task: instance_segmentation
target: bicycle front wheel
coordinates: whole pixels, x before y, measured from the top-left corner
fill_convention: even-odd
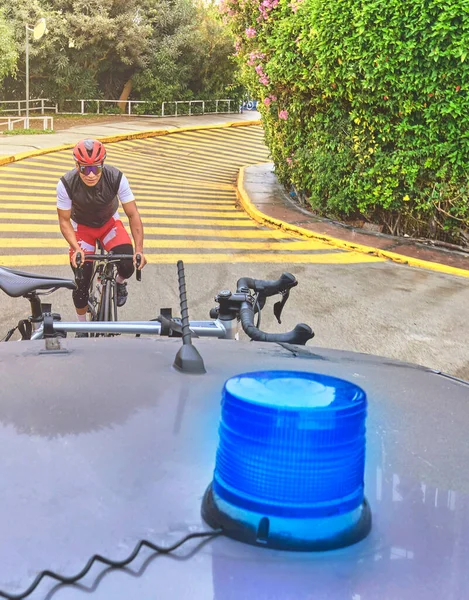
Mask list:
[[[117,294],[115,281],[107,280],[103,286],[100,306],[97,320],[108,322],[117,321]],[[115,334],[101,334],[107,336],[112,336]]]

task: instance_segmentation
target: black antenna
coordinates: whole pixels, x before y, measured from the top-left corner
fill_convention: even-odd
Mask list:
[[[192,336],[189,324],[189,319],[186,290],[184,268],[183,261],[179,260],[177,264],[178,271],[179,291],[182,322],[183,345],[179,350],[172,365],[181,372],[190,373],[206,373],[206,371],[203,360],[196,347],[192,345]]]

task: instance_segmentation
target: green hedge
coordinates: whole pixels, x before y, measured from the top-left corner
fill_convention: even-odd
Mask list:
[[[315,210],[324,215],[341,218],[362,216],[366,219],[386,224],[388,232],[433,237],[467,243],[469,220],[469,189],[467,172],[469,168],[469,4],[464,0],[268,0],[262,2],[226,0],[222,8],[237,37],[238,58],[244,66],[244,76],[254,96],[269,105],[261,105],[268,142],[279,179],[306,196]]]

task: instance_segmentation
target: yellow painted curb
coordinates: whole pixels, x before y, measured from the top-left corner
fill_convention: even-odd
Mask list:
[[[444,265],[411,257],[369,246],[349,242],[323,234],[320,234],[298,226],[294,225],[264,214],[255,207],[246,191],[244,186],[245,174],[245,167],[241,167],[239,173],[237,183],[237,194],[239,202],[245,211],[257,222],[266,226],[282,230],[288,233],[297,235],[304,238],[320,240],[328,243],[335,247],[365,254],[369,254],[388,259],[401,264],[406,264],[409,266],[432,270],[447,274],[465,277],[469,277],[469,270]]]
[[[147,130],[136,132],[96,138],[105,143],[113,143],[126,140],[140,139],[193,131],[234,127],[252,126],[261,124],[261,120],[254,120],[252,121],[246,121],[230,122],[212,125],[206,125],[183,127],[175,129]],[[65,144],[63,145],[26,152],[8,156],[0,157],[0,166],[26,159],[50,153],[71,149],[76,145],[74,144]]]

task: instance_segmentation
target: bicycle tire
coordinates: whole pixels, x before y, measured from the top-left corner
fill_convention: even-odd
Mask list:
[[[103,286],[102,297],[102,321],[112,322],[117,320],[117,303],[116,284],[115,280],[107,280]],[[100,334],[104,337],[114,337],[115,334],[110,333],[108,334],[103,333],[105,334]]]
[[[110,320],[117,321],[118,321],[117,312],[117,284],[115,280],[115,278],[112,283],[112,291],[111,298],[112,302],[111,307],[113,311],[113,318]]]
[[[102,290],[101,302],[99,316],[99,321],[109,321],[109,312],[110,288],[110,284],[107,279],[104,283]]]
[[[90,282],[88,293],[88,311],[90,314],[90,319],[93,323],[98,320],[98,314],[100,302],[100,293],[98,290],[98,267],[94,264],[92,276]]]

